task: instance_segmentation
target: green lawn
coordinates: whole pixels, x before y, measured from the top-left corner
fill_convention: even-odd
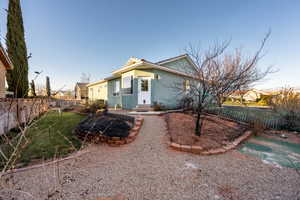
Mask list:
[[[41,117],[36,124],[31,127],[26,134],[29,142],[23,149],[20,157],[17,162],[26,165],[31,162],[35,160],[44,160],[49,159],[55,157],[60,157],[68,154],[72,152],[81,147],[81,141],[72,134],[72,131],[75,127],[85,116],[69,112],[64,112],[60,115],[55,111],[50,111]]]
[[[263,107],[266,106],[266,107],[269,105],[265,104],[261,104],[257,102],[244,102],[244,104],[239,103],[239,102],[226,101],[222,104],[224,105],[233,106],[252,106],[257,107],[255,106],[259,107]]]

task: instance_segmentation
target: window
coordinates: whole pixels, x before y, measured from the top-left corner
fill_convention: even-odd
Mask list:
[[[122,90],[123,94],[132,94],[133,92],[133,77],[131,76],[126,76],[128,77],[124,77],[123,80],[123,86]]]
[[[115,81],[113,96],[118,96],[120,92],[120,81],[119,80]]]
[[[90,88],[90,96],[92,100],[93,98],[93,88]]]
[[[189,80],[184,80],[183,83],[183,89],[186,93],[187,92],[190,90],[190,84]]]
[[[148,80],[141,80],[141,91],[148,91]]]

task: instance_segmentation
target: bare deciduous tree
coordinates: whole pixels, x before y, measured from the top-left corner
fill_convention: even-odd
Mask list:
[[[281,117],[285,122],[285,128],[289,130],[293,130],[300,129],[300,122],[299,124],[300,118],[300,93],[296,92],[293,88],[286,87],[281,89],[281,90],[278,95],[273,96],[273,97],[269,103],[274,111],[280,115]]]
[[[262,52],[266,42],[270,36],[271,32],[269,31],[265,36],[262,41],[260,46],[253,56],[247,57],[243,57],[240,49],[238,49],[232,54],[227,54],[221,59],[214,59],[212,66],[214,72],[214,76],[212,81],[213,87],[213,94],[216,99],[219,106],[221,107],[225,97],[231,94],[236,91],[247,88],[251,87],[254,83],[263,79],[269,74],[273,72],[271,65],[263,71],[258,68],[258,64],[259,60],[263,57]]]
[[[80,79],[81,83],[89,83],[90,81],[90,74],[82,73]]]
[[[194,69],[187,72],[192,78],[189,79],[189,92],[184,95],[185,98],[193,99],[196,104],[195,109],[197,116],[195,121],[196,125],[195,131],[196,135],[201,135],[201,116],[206,107],[215,101],[221,106],[223,102],[224,97],[236,91],[247,88],[256,82],[262,79],[270,73],[272,72],[272,67],[268,67],[265,71],[258,70],[258,62],[262,57],[262,51],[266,42],[270,35],[270,30],[263,39],[259,48],[252,57],[243,58],[241,51],[237,50],[235,53],[229,54],[230,53],[224,54],[231,41],[226,41],[222,43],[217,43],[211,47],[206,51],[203,52],[198,48],[192,45],[186,50],[187,54],[192,58],[195,64]]]
[[[188,49],[186,49],[187,53],[191,56],[195,64],[194,69],[190,70],[189,71],[191,79],[185,80],[189,82],[188,91],[185,91],[186,93],[185,97],[189,97],[196,103],[195,108],[197,115],[195,122],[196,123],[195,128],[195,134],[199,136],[201,135],[201,130],[202,124],[201,117],[205,108],[210,104],[213,91],[214,87],[211,83],[214,79],[214,67],[213,69],[214,60],[223,54],[225,50],[228,46],[230,42],[224,42],[221,44],[216,44],[212,47],[202,54],[199,48],[195,48],[194,46],[190,45]]]

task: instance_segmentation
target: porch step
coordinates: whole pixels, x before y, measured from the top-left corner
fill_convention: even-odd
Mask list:
[[[154,107],[153,109],[150,105],[140,104],[142,105],[137,105],[136,108],[132,109],[137,112],[141,112],[154,111]]]

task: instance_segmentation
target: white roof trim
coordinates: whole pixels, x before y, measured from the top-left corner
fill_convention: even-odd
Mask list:
[[[99,80],[101,81],[97,81],[92,83],[87,84],[86,86],[89,87],[99,84],[106,82],[106,80]]]
[[[169,59],[164,60],[166,61],[160,61],[156,63],[156,64],[160,65],[168,63],[173,62],[177,60],[179,60],[188,56],[189,55],[185,54],[180,56],[179,56]]]

